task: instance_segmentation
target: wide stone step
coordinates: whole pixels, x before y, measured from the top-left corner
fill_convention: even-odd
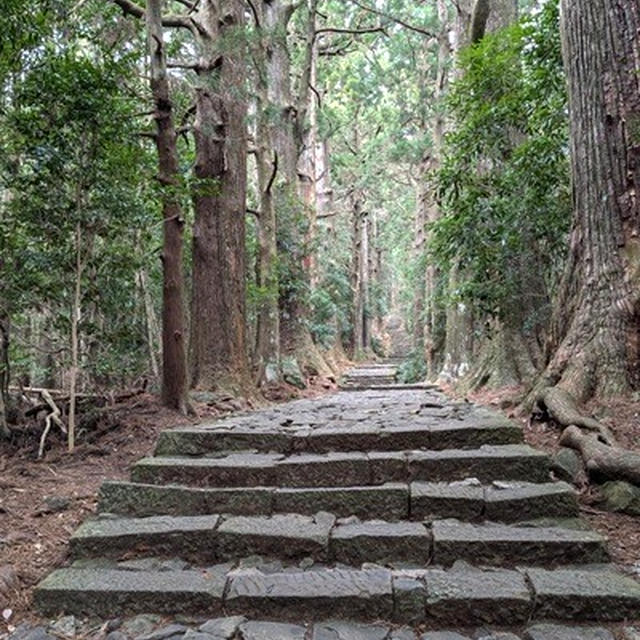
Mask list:
[[[322,453],[334,451],[402,451],[416,449],[443,450],[449,448],[476,448],[486,444],[520,444],[523,440],[522,429],[515,423],[487,412],[480,412],[472,419],[435,421],[431,424],[421,423],[384,427],[374,424],[339,425],[335,426],[328,425],[312,428],[278,428],[208,425],[168,430],[161,433],[155,452],[156,456],[204,456],[212,453],[253,450],[265,453],[274,452],[289,454],[297,452]]]
[[[608,555],[605,548],[605,539],[594,531],[569,529],[558,527],[541,527],[513,526],[490,523],[478,525],[460,522],[456,520],[434,521],[432,530],[434,544],[433,563],[448,566],[460,560],[483,564],[501,566],[512,566],[520,564],[543,565],[549,564],[598,563],[608,561]]]
[[[476,480],[447,483],[389,483],[377,486],[298,488],[254,487],[208,488],[143,484],[119,481],[105,482],[100,489],[99,512],[136,516],[170,515],[185,516],[224,513],[239,515],[269,515],[279,513],[296,513],[309,516],[321,511],[329,512],[338,517],[356,516],[361,519],[406,520],[430,521],[441,518],[456,518],[460,520],[477,521],[485,519],[497,522],[512,522],[544,518],[575,517],[579,514],[575,491],[565,482],[544,483],[502,482],[483,486]]]
[[[483,624],[516,625],[547,619],[620,621],[637,616],[640,606],[640,583],[612,570],[489,570],[461,567],[446,571],[439,569],[395,571],[375,567],[363,569],[320,568],[268,572],[257,569],[230,569],[229,564],[204,569],[177,571],[136,571],[117,569],[61,569],[48,576],[35,591],[35,605],[46,614],[100,615],[112,618],[136,612],[182,613],[203,616],[215,614],[265,616],[272,621],[314,621],[335,617],[347,620],[390,621],[416,625],[421,623],[442,628]]]
[[[419,565],[435,564],[449,566],[458,560],[466,560],[493,566],[537,565],[604,562],[607,558],[603,538],[594,532],[556,527],[521,527],[488,523],[476,525],[450,520],[428,523],[397,521],[344,519],[340,522],[330,513],[320,513],[313,516],[290,514],[267,516],[222,516],[123,518],[104,517],[86,521],[71,538],[71,552],[76,557],[99,556],[117,557],[176,556],[197,563],[211,563],[239,559],[253,554],[295,561],[311,558],[316,562],[339,563],[356,566],[369,562],[383,563],[410,562]]]
[[[379,485],[388,482],[407,482],[416,480],[437,481],[452,481],[473,477],[487,483],[495,479],[543,482],[548,479],[549,460],[546,455],[526,445],[485,445],[478,449],[468,450],[449,449],[442,451],[378,452],[362,453],[354,452],[319,454],[281,455],[275,454],[239,453],[213,458],[154,457],[141,460],[132,469],[132,481],[153,484],[174,483],[201,486],[273,486],[306,487]]]

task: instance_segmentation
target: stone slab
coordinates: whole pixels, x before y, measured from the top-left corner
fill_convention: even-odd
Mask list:
[[[241,640],[305,640],[307,630],[304,626],[289,624],[258,621],[250,621],[241,625],[239,631]]]
[[[576,494],[572,487],[564,482],[531,483],[521,482],[496,482],[488,486],[485,494],[486,506],[485,516],[487,520],[506,522],[524,521],[544,517],[576,517],[580,514]]]
[[[533,610],[533,603],[523,575],[517,571],[497,570],[476,570],[471,568],[460,570],[427,570],[424,575],[427,588],[427,619],[436,620],[439,625],[450,625],[497,624],[505,626],[522,623],[528,620]]]
[[[479,411],[463,421],[448,420],[430,427],[430,448],[434,450],[455,449],[477,448],[483,445],[495,445],[518,444],[523,443],[523,433],[521,428],[516,424],[497,414],[488,415],[484,412]]]
[[[425,526],[419,523],[403,521],[399,522],[368,521],[349,524],[338,524],[332,532],[330,539],[330,556],[333,561],[357,566],[366,562],[386,563],[396,561],[403,561],[427,564],[431,557],[431,536]]]
[[[473,524],[450,520],[434,521],[432,526],[434,543],[434,563],[448,566],[459,560],[495,566],[511,566],[521,563],[534,565],[605,562],[608,558],[603,538],[595,532],[561,528],[521,527],[493,523]]]
[[[486,483],[496,479],[505,480],[521,480],[543,482],[548,480],[549,459],[547,455],[526,445],[504,445],[494,446],[484,445],[478,449],[410,452],[408,460],[411,481],[449,482],[474,477]]]
[[[167,430],[160,434],[155,451],[155,456],[201,456],[216,452],[224,452],[254,450],[265,452],[276,451],[281,453],[289,451],[291,447],[291,438],[283,431],[240,428],[231,429],[213,426],[209,428],[202,426]]]
[[[239,453],[217,458],[173,458],[163,457],[142,459],[133,466],[131,474],[132,481],[153,484],[174,483],[207,487],[222,486],[240,486],[244,487],[259,486],[271,486],[277,483],[276,464],[283,456],[267,454],[247,453]]]
[[[427,595],[425,583],[418,577],[394,573],[393,578],[394,607],[393,620],[398,623],[416,625],[424,622],[426,611],[426,599]]]
[[[245,517],[241,516],[228,518],[218,527],[217,542],[219,558],[224,560],[257,554],[282,558],[298,558],[310,556],[317,560],[326,560],[329,546],[329,535],[336,518],[326,513],[324,517],[314,517],[295,514],[287,514],[268,517]]]
[[[76,557],[98,555],[110,557],[135,552],[139,555],[180,555],[184,557],[191,557],[195,554],[210,560],[215,560],[214,544],[215,540],[215,532],[220,520],[219,515],[181,517],[167,516],[155,516],[143,518],[96,518],[85,521],[75,532],[70,540],[71,553]]]
[[[237,616],[233,617],[228,617],[212,619],[207,621],[198,628],[198,632],[205,633],[214,640],[231,640],[234,636],[239,626],[247,620],[244,616]]]
[[[613,634],[608,630],[601,628],[568,626],[564,626],[547,624],[538,624],[527,629],[524,634],[524,640],[615,640]]]
[[[447,483],[443,482],[437,483],[414,482],[410,484],[411,498],[411,504],[410,509],[412,518],[430,521],[436,518],[448,518],[453,517],[463,520],[471,521],[480,519],[484,510],[484,488],[479,485],[465,484],[460,482],[456,483]]]
[[[526,572],[535,593],[535,614],[537,618],[576,620],[617,621],[638,618],[640,614],[640,582],[611,569],[560,569],[551,571],[542,569],[528,569]]]
[[[346,517],[354,515],[361,518],[379,518],[387,520],[409,519],[409,506],[408,485],[400,483],[388,483],[380,486],[297,488],[288,488],[276,489],[274,496],[273,511],[290,513],[313,514],[319,511],[327,511],[339,517]]]
[[[265,574],[257,570],[238,571],[233,574],[225,604],[230,612],[240,612],[248,610],[273,618],[296,620],[304,619],[321,620],[336,616],[342,618],[369,621],[379,619],[389,619],[393,608],[391,572],[381,569],[358,570],[340,569],[319,569],[306,571]]]
[[[217,613],[221,608],[226,579],[226,569],[219,571],[213,568],[207,571],[125,571],[109,569],[94,570],[88,569],[60,569],[52,573],[37,586],[34,596],[34,603],[43,612],[50,614],[64,612],[76,615],[99,615],[112,618],[115,613],[135,613],[151,611],[170,614],[183,613]]]
[[[376,451],[368,453],[368,458],[370,466],[370,474],[369,483],[375,485],[381,485],[388,482],[407,482],[408,478],[407,453],[401,452],[388,451],[377,452]]]
[[[345,622],[346,621],[329,621],[314,626],[311,640],[387,640],[389,632],[388,627],[377,625],[369,625]]]
[[[369,461],[365,453],[354,452],[337,452],[325,454],[304,454],[291,456],[279,461],[275,465],[278,486],[303,487],[350,486],[360,486],[370,484],[370,474]]]
[[[156,515],[188,516],[192,515],[221,513],[255,515],[270,515],[272,508],[274,488],[238,487],[223,489],[134,483],[119,481],[104,482],[100,489],[98,507],[100,512],[142,517]]]

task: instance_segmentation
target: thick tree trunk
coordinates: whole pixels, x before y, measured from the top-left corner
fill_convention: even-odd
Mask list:
[[[156,110],[155,115],[157,129],[156,142],[159,168],[158,179],[163,188],[162,200],[164,227],[163,250],[163,290],[162,335],[163,360],[162,399],[165,405],[186,414],[188,406],[188,397],[186,353],[186,333],[184,299],[184,278],[182,269],[183,235],[184,222],[177,192],[180,184],[180,177],[173,112],[166,69],[166,57],[163,38],[160,0],[148,0],[146,18],[151,71],[151,87]]]
[[[247,133],[246,127],[247,107],[245,92],[246,61],[244,41],[244,8],[241,0],[206,0],[200,10],[198,20],[204,32],[201,36],[202,46],[198,86],[196,90],[196,118],[194,130],[196,147],[195,184],[193,194],[195,213],[193,240],[193,277],[191,335],[191,385],[203,389],[223,389],[238,394],[248,393],[252,385],[247,355],[245,293],[245,240]]]
[[[637,70],[640,57],[640,2],[636,0],[562,0],[562,33],[570,99],[571,157],[574,209],[569,255],[565,275],[555,307],[551,360],[536,390],[557,383],[580,403],[593,396],[603,397],[626,392],[634,381],[631,372],[637,372],[638,355],[640,272],[640,227],[637,195],[640,191],[640,146],[638,135],[640,116],[640,94]]]
[[[314,28],[316,0],[308,0],[308,30],[305,46],[305,61],[296,99],[292,89],[291,59],[287,38],[287,29],[292,16],[301,3],[286,3],[282,0],[263,1],[264,27],[270,35],[267,74],[270,101],[273,107],[272,138],[274,149],[278,155],[279,171],[274,193],[276,204],[279,260],[286,275],[280,282],[280,334],[282,355],[296,361],[300,368],[324,375],[331,375],[330,370],[312,339],[307,323],[307,295],[310,284],[308,236],[310,221],[304,198],[305,191],[313,186],[303,171],[299,172],[301,155],[304,149],[310,90],[310,81],[314,62],[315,42]]]

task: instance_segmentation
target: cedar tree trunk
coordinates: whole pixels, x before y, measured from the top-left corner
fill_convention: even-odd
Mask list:
[[[188,405],[187,393],[186,336],[184,298],[184,278],[182,269],[183,231],[184,222],[177,192],[180,182],[180,177],[173,112],[166,69],[166,55],[164,49],[160,0],[149,0],[147,4],[146,19],[151,72],[151,87],[156,110],[155,115],[157,130],[156,141],[159,168],[158,179],[163,188],[162,200],[164,227],[163,250],[163,290],[162,329],[163,362],[162,399],[165,405],[186,413]]]
[[[638,73],[640,54],[640,2],[636,0],[562,0],[562,33],[570,102],[571,152],[574,210],[569,253],[564,280],[555,307],[553,355],[542,381],[543,386],[558,384],[580,403],[593,396],[602,397],[627,392],[634,381],[638,364],[638,307],[640,288],[640,231],[637,195],[640,190],[640,85]]]
[[[194,130],[196,148],[195,183],[193,192],[195,219],[193,238],[193,281],[190,354],[191,361],[192,387],[204,389],[222,389],[239,395],[252,387],[247,356],[245,295],[245,238],[247,147],[247,106],[245,92],[246,63],[244,29],[244,6],[240,0],[206,0],[200,10],[202,56],[199,71],[199,85],[196,90],[196,118]]]

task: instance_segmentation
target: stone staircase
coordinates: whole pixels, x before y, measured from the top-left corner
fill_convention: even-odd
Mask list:
[[[353,390],[357,389],[364,390],[370,388],[376,388],[392,386],[396,385],[396,377],[397,366],[392,362],[384,362],[382,363],[373,363],[362,366],[356,367],[346,371],[341,381],[341,387],[344,389],[349,389]]]
[[[640,618],[640,584],[609,565],[605,541],[580,520],[577,499],[570,485],[551,481],[547,456],[523,444],[521,428],[504,418],[468,404],[453,403],[433,389],[385,389],[388,375],[384,367],[365,368],[361,377],[375,387],[367,391],[343,391],[327,398],[298,401],[196,427],[169,430],[161,434],[154,456],[137,462],[129,481],[106,482],[101,489],[98,516],[84,523],[71,538],[69,566],[55,571],[38,586],[34,602],[44,612],[111,617],[144,612],[185,614],[198,618],[235,615],[321,627],[329,619],[375,623],[386,632],[379,639],[416,637],[411,629],[398,636],[397,625],[438,630],[489,625],[516,630],[539,621],[617,621]],[[347,640],[379,636],[350,634],[325,637]],[[461,636],[432,633],[423,638],[465,638]],[[299,638],[317,638],[311,626]],[[277,635],[259,638],[288,638],[282,626]],[[564,636],[528,635],[524,637],[556,639]]]

